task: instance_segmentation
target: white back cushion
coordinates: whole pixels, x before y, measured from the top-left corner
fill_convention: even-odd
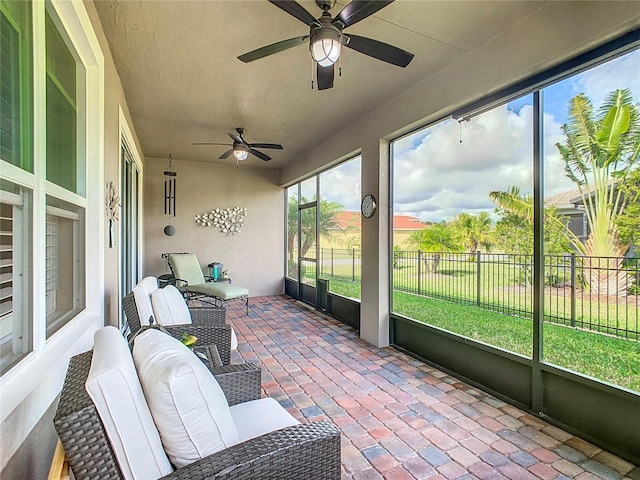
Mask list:
[[[150,297],[158,288],[158,281],[156,277],[151,276],[147,276],[141,280],[137,284],[145,289],[148,296]]]
[[[148,326],[150,323],[150,317],[154,316],[151,301],[150,295],[147,295],[146,291],[141,285],[137,285],[133,288],[133,292],[137,310],[140,321],[141,326]]]
[[[186,303],[182,295],[177,288],[171,285],[168,285],[162,289],[158,289],[151,295],[151,301],[155,320],[161,325],[173,325],[192,324],[191,316]]]
[[[136,479],[155,480],[174,471],[165,453],[157,430],[146,402],[127,343],[117,328],[109,326],[96,331],[94,338],[94,348],[92,361],[85,387],[99,414],[125,479],[130,480]]]
[[[239,443],[264,434],[290,426],[301,423],[291,415],[273,398],[264,398],[242,403],[230,407],[231,414],[237,429],[239,437],[238,440]]]
[[[175,467],[182,467],[234,444],[238,442],[238,433],[232,418],[226,398],[219,385],[211,373],[191,351],[177,340],[157,330],[147,330],[134,339],[133,357],[151,413],[159,431],[165,451]]]
[[[151,301],[151,296],[158,288],[158,283],[156,277],[149,276],[144,278],[134,287],[133,291],[137,309],[140,320],[142,326],[146,326],[150,324],[150,317],[153,316],[153,311]]]

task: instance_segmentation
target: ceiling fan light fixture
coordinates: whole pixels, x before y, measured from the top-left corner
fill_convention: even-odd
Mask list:
[[[244,145],[238,145],[233,147],[233,153],[237,161],[245,161],[247,158],[249,153],[247,149]]]
[[[341,50],[341,41],[340,34],[337,30],[330,28],[320,28],[312,36],[310,44],[310,49],[313,60],[323,67],[328,67],[336,63],[340,56]]]

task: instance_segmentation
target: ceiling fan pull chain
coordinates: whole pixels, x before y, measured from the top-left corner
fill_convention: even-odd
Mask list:
[[[311,65],[311,90],[315,89],[314,88],[314,69],[315,63],[312,58],[310,63]]]
[[[344,49],[341,49],[341,53],[339,57],[338,58],[338,65],[339,75],[337,76],[341,77],[342,69],[342,58],[344,54]],[[339,39],[340,45],[343,45],[343,36],[341,32]]]

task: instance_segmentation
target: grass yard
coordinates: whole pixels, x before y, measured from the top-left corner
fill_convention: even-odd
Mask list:
[[[636,391],[640,391],[640,343],[628,340],[576,329],[545,323],[544,328],[544,358],[546,362],[582,373],[598,379]],[[408,317],[512,352],[531,357],[532,353],[532,325],[529,319],[514,317],[471,306],[427,298],[395,291],[393,300],[394,312]],[[360,284],[331,280],[329,285],[332,292],[352,298],[360,298]]]

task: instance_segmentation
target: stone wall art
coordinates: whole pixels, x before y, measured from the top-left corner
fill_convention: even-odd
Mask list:
[[[240,207],[231,207],[233,208],[221,209],[217,208],[205,213],[195,215],[194,220],[197,225],[205,227],[212,227],[219,228],[220,232],[227,235],[235,235],[241,232],[241,228],[244,227],[244,218],[247,214],[247,209]]]

